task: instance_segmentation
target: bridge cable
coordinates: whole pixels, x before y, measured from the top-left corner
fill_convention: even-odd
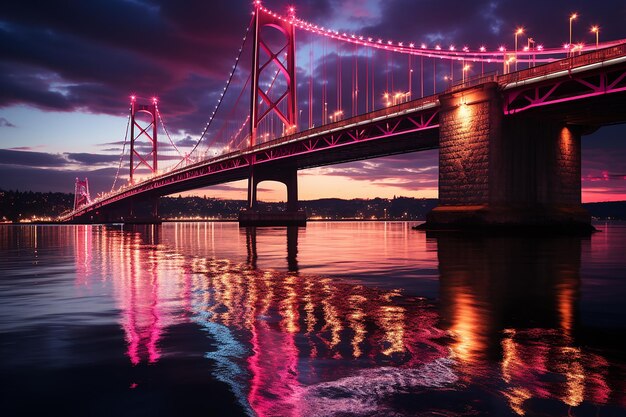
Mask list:
[[[230,120],[236,110],[239,103],[244,94],[249,83],[251,79],[251,74],[249,74],[247,79],[231,110],[226,119],[226,120]],[[210,147],[218,141],[222,136],[227,127],[225,122],[220,129],[214,137],[213,140],[208,143],[206,149],[205,153],[209,151]]]
[[[227,142],[226,147],[230,147],[230,145],[234,142],[250,119],[250,115],[247,115],[246,119],[238,131],[230,138],[229,142]],[[269,86],[265,91],[265,95],[269,95],[277,80],[279,73],[278,69],[274,74]],[[247,85],[250,80],[250,75],[245,84],[243,89],[238,98],[231,112],[231,114],[233,113],[245,90]],[[237,149],[243,142],[248,137],[246,135],[237,145],[232,148]],[[260,99],[258,104],[262,103],[262,99]],[[217,133],[221,135],[221,133],[223,129]]]
[[[179,155],[185,159],[186,159],[186,157],[179,149],[175,144],[172,139],[165,124],[161,114],[158,108],[157,109],[157,114],[158,116],[164,131],[170,143]]]
[[[113,192],[115,188],[116,183],[119,177],[119,174],[125,153],[125,149],[128,137],[129,128],[131,119],[131,111],[129,108],[129,113],[128,117],[127,122],[125,137],[122,150],[119,161],[117,170],[114,179],[110,192]]]
[[[193,148],[189,153],[191,155],[197,148],[205,136],[213,121],[222,103],[230,85],[233,79],[234,75],[239,63],[251,28],[254,22],[255,16],[253,15],[247,28],[243,40],[242,44],[240,48],[231,72],[222,93],[214,110],[200,137],[196,143]]]

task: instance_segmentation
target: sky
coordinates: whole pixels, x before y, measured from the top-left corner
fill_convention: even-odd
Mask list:
[[[251,0],[207,1],[143,0],[27,1],[5,3],[0,11],[0,189],[73,192],[75,177],[88,177],[92,194],[110,190],[117,173],[126,130],[130,94],[146,98],[158,97],[160,110],[171,138],[183,154],[191,150],[209,120],[234,63],[251,17]],[[295,6],[297,16],[309,22],[341,31],[408,42],[495,48],[503,44],[512,50],[515,30],[522,25],[526,35],[550,47],[568,42],[570,13],[580,14],[573,24],[573,41],[591,43],[596,41],[589,28],[599,24],[601,40],[626,39],[626,2],[610,0],[539,1],[479,0],[291,0],[265,0],[262,5],[286,15],[288,6]],[[365,198],[401,196],[437,197],[438,152],[435,150],[299,171],[299,195],[302,200],[321,198]],[[626,200],[626,125],[605,127],[583,138],[582,195],[584,202]],[[297,53],[299,106],[306,115],[308,80],[318,92],[322,70],[328,66],[335,72],[338,49],[299,32],[296,38],[304,44]],[[229,106],[235,108],[237,88],[244,86],[251,53],[244,43],[241,61],[227,95],[215,118],[215,125],[230,119]],[[245,181],[191,192],[221,198],[246,199]],[[285,186],[267,182],[261,185],[259,198],[270,201],[285,200]],[[165,164],[179,158],[162,130],[159,139]],[[128,179],[128,168],[126,155],[116,185]],[[358,52],[357,60],[384,60],[384,56]],[[389,76],[381,72],[374,81],[388,88]],[[343,58],[344,82],[351,58]],[[424,84],[430,87],[433,74],[425,72]],[[211,128],[206,140],[218,134],[218,128]],[[396,84],[403,69],[396,69]],[[329,90],[337,90],[332,80]]]

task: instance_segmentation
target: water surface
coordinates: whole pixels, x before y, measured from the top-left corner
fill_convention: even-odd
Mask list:
[[[171,223],[160,226],[0,226],[0,374],[2,415],[64,414],[68,415],[337,416],[514,416],[518,415],[595,416],[626,415],[625,293],[626,289],[626,225],[598,224],[602,231],[589,238],[472,238],[446,234],[433,236],[411,230],[408,223],[347,222],[343,223],[311,223],[305,228],[239,228],[235,223]]]

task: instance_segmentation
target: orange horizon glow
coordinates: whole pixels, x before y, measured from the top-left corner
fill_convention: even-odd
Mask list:
[[[413,191],[402,187],[399,179],[399,183],[395,185],[385,184],[377,184],[371,180],[358,180],[342,176],[330,176],[326,177],[314,176],[301,176],[299,180],[299,201],[305,201],[329,198],[349,199],[365,199],[403,197],[438,199],[438,191],[437,187],[424,187]],[[243,180],[227,184],[228,190],[199,189],[175,194],[171,196],[218,198],[226,200],[245,200],[247,196],[247,181]],[[626,201],[626,193],[612,193],[610,188],[597,188],[583,187],[581,194],[581,203],[588,203]],[[281,202],[286,201],[286,187],[280,183],[268,181],[260,184],[259,189],[259,200],[266,202]],[[389,178],[387,181],[392,182]]]

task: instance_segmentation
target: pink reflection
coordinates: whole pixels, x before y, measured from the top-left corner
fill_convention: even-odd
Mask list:
[[[248,390],[245,398],[258,416],[299,416],[311,411],[322,394],[309,387],[316,384],[341,380],[341,390],[350,389],[350,384],[362,384],[363,378],[353,377],[358,369],[372,369],[372,376],[383,364],[399,366],[398,374],[411,383],[422,384],[430,377],[426,374],[416,378],[408,371],[446,357],[450,354],[443,342],[446,333],[436,328],[438,319],[435,311],[423,300],[404,297],[399,291],[385,291],[363,286],[343,284],[327,278],[269,271],[250,270],[244,265],[222,260],[208,261],[195,264],[195,271],[202,271],[206,278],[197,277],[198,283],[205,282],[204,291],[212,296],[195,295],[197,303],[192,303],[198,314],[209,320],[249,334],[250,355],[245,358]],[[443,380],[448,381],[455,378],[447,375]],[[381,376],[381,384],[387,380]]]
[[[93,236],[93,226],[89,225],[78,225],[74,227],[74,243],[75,255],[76,277],[75,285],[80,286],[89,286],[89,278],[92,272],[93,254],[92,256],[94,250],[92,246]]]
[[[157,362],[163,353],[159,345],[167,327],[202,315],[204,321],[219,324],[233,331],[233,346],[241,346],[241,352],[228,351],[224,356],[234,364],[229,383],[238,384],[239,398],[260,416],[299,416],[317,410],[316,406],[348,411],[350,403],[324,398],[324,389],[338,390],[356,402],[366,415],[376,402],[376,388],[386,393],[395,377],[404,382],[407,391],[419,386],[446,387],[460,379],[467,384],[495,382],[512,411],[520,415],[527,414],[534,399],[554,399],[573,408],[587,401],[597,404],[615,403],[619,384],[611,381],[607,360],[576,345],[573,335],[576,324],[579,260],[580,246],[556,242],[545,249],[552,255],[535,270],[518,261],[516,270],[507,264],[492,263],[492,259],[528,259],[527,248],[497,240],[489,251],[439,239],[442,302],[435,307],[431,301],[404,295],[402,291],[357,285],[309,274],[305,275],[252,267],[242,258],[216,256],[215,246],[231,246],[236,239],[225,239],[205,224],[188,226],[172,226],[176,252],[192,249],[186,257],[136,233],[106,232],[91,247],[107,253],[102,262],[103,276],[110,276],[128,345],[127,353],[132,364]],[[537,288],[547,299],[546,329],[524,329],[497,321],[515,310],[517,297],[532,299]],[[372,247],[361,250],[364,257],[385,256],[398,248],[384,237]],[[370,234],[372,225],[339,226],[337,234],[356,226],[365,237]],[[264,249],[276,243],[273,236],[259,235]],[[280,240],[280,258],[284,261],[284,240]],[[332,250],[328,256],[332,263],[340,257]],[[427,249],[426,241],[417,242],[422,251]],[[538,274],[545,281],[527,281]],[[510,281],[502,281],[503,274],[512,276]],[[246,240],[242,238],[238,244],[245,248]],[[300,250],[300,259],[310,255]],[[77,252],[77,263],[85,258]],[[322,248],[312,250],[321,256]],[[489,356],[502,351],[502,357]],[[368,264],[359,257],[356,263]],[[495,250],[502,256],[489,255]]]
[[[158,245],[157,229],[150,227],[132,232],[93,226],[75,226],[75,253],[77,274],[76,285],[90,285],[88,279],[93,269],[100,269],[98,275],[110,281],[117,306],[121,310],[120,319],[127,343],[127,354],[132,364],[136,365],[144,361],[151,363],[157,362],[161,356],[159,345],[165,328],[182,320],[179,313],[181,307],[190,308],[190,286],[188,274],[184,272],[182,257],[165,253]],[[173,298],[180,302],[170,303]],[[100,254],[93,258],[92,253]]]

